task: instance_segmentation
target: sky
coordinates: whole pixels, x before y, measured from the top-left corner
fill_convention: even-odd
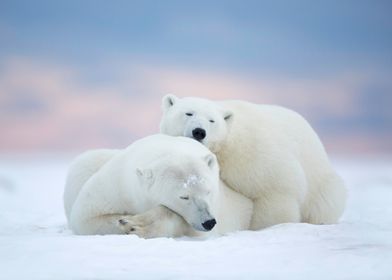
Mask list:
[[[242,99],[257,103],[274,103],[296,110],[307,118],[331,153],[350,154],[392,154],[392,38],[392,4],[387,1],[126,1],[0,1],[0,153],[56,152],[79,151],[90,148],[109,147],[124,147],[136,139],[158,131],[160,115],[160,99],[168,93],[184,96],[198,96],[214,99]]]

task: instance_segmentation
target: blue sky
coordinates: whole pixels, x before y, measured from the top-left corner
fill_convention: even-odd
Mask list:
[[[392,27],[392,4],[388,1],[305,1],[196,1],[6,1],[2,1],[0,12],[2,31],[2,57],[6,56],[13,52],[62,59],[70,59],[75,62],[92,63],[98,59],[130,53],[179,64],[195,64],[201,66],[241,68],[245,71],[275,73],[298,76],[322,74],[348,67],[380,66],[380,71],[391,71]]]
[[[313,99],[317,106],[304,99],[304,106],[295,105],[295,92],[276,90],[276,100],[305,114],[323,134],[337,134],[348,131],[359,134],[371,134],[378,133],[391,141],[392,119],[389,107],[392,103],[392,84],[390,80],[392,72],[392,3],[388,1],[182,1],[0,1],[0,73],[8,73],[9,61],[15,58],[75,69],[77,73],[72,81],[93,87],[115,86],[124,80],[123,67],[136,75],[140,75],[138,67],[142,65],[158,65],[162,67],[173,67],[189,73],[228,73],[250,79],[255,84],[259,81],[275,81],[268,87],[274,91],[276,84],[295,81],[302,86],[317,81],[319,88],[341,82],[342,94],[346,94],[346,88],[350,88],[347,98],[350,114],[338,116],[327,108],[322,108],[322,100],[332,103],[341,98],[329,96],[327,91],[308,92],[304,98]],[[145,85],[131,86],[127,93],[135,98],[153,95]],[[25,94],[27,102],[35,103],[33,95]],[[262,102],[263,98],[254,93],[253,101]]]

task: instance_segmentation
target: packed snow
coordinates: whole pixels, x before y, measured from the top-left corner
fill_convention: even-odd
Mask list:
[[[38,159],[16,159],[3,157],[0,161],[0,279],[274,279],[392,279],[392,160],[367,159],[337,160],[333,163],[346,182],[349,190],[349,199],[346,211],[340,223],[335,225],[284,224],[259,231],[247,231],[232,233],[225,236],[205,240],[182,237],[177,239],[163,238],[145,240],[132,235],[92,236],[77,236],[67,229],[62,200],[63,187],[69,161],[44,158]]]

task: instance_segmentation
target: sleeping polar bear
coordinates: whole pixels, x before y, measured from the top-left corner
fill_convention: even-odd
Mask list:
[[[202,235],[203,230],[209,234],[221,234],[232,231],[248,229],[253,209],[252,201],[226,187],[219,179],[219,168],[216,158],[207,148],[193,140],[183,137],[173,137],[165,135],[153,135],[137,141],[124,150],[96,150],[85,153],[78,157],[70,167],[64,194],[64,205],[69,227],[77,234],[134,234],[146,238],[160,237],[193,236]]]
[[[290,110],[278,106],[266,105],[258,105],[241,101],[228,101],[216,102],[199,98],[179,98],[173,95],[166,95],[162,101],[163,114],[160,127],[162,133],[174,136],[184,136],[192,138],[204,144],[216,155],[219,162],[221,179],[231,188],[249,198],[254,202],[254,211],[250,228],[256,230],[280,223],[291,222],[304,222],[316,224],[325,224],[336,223],[344,210],[346,198],[346,191],[342,181],[332,168],[324,148],[317,135],[307,122],[298,114]]]

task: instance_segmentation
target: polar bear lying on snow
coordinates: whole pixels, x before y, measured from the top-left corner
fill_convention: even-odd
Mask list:
[[[161,122],[161,132],[168,135],[189,137],[199,141],[210,149],[217,156],[221,170],[220,177],[231,188],[249,198],[254,202],[254,211],[250,228],[256,230],[279,223],[290,222],[304,222],[316,224],[325,224],[336,223],[344,210],[346,198],[346,193],[344,185],[331,166],[323,146],[315,132],[305,120],[295,112],[281,107],[268,105],[258,105],[240,101],[233,101],[215,102],[199,98],[178,98],[173,95],[167,95],[162,99],[163,115]]]
[[[232,231],[249,229],[254,204],[250,200],[226,187],[219,179],[219,167],[215,156],[204,146],[189,138],[163,135],[153,135],[137,141],[124,150],[98,150],[87,152],[78,157],[70,167],[64,194],[64,205],[69,226],[77,234],[126,234],[131,233],[147,238],[164,236],[173,237],[185,235],[192,236],[201,235],[203,231],[209,234],[221,234]]]

